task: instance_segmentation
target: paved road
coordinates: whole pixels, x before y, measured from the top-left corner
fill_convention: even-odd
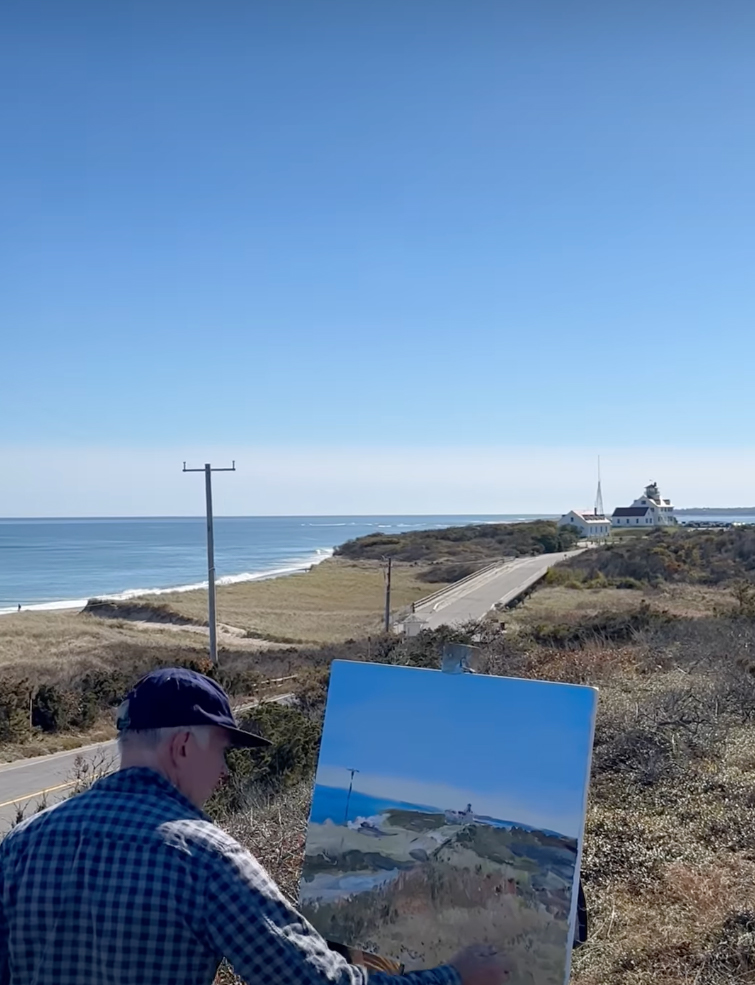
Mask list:
[[[19,807],[23,807],[26,816],[32,815],[39,804],[51,805],[69,796],[75,786],[76,761],[79,756],[87,763],[96,767],[98,772],[107,772],[117,766],[117,748],[114,740],[72,750],[0,765],[0,837],[9,830]],[[292,693],[287,693],[267,699],[276,703],[289,704],[295,697]],[[254,706],[254,701],[235,708],[236,716]]]
[[[75,784],[75,762],[78,756],[90,764],[115,765],[117,757],[115,740],[46,756],[16,761],[0,766],[0,836],[9,829],[17,811],[17,805],[24,808],[26,816],[34,812],[38,804],[44,803],[48,806],[68,796]]]
[[[456,625],[472,620],[482,618],[496,603],[509,601],[544,574],[549,568],[566,557],[563,553],[513,560],[486,574],[436,601],[417,608],[416,615],[427,622],[427,628],[434,629],[441,625]],[[581,553],[573,550],[570,554]]]

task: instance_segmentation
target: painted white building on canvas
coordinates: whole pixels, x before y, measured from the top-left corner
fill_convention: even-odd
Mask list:
[[[672,526],[678,523],[671,500],[662,498],[657,483],[652,482],[645,489],[643,495],[639,497],[629,507],[618,507],[614,510],[611,520],[613,527],[617,529],[635,528],[640,529],[651,527],[663,527]]]

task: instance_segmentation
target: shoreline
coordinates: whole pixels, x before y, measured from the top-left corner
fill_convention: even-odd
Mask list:
[[[200,530],[205,524],[203,516],[186,517],[0,518],[0,552],[5,562],[0,580],[0,615],[10,615],[22,611],[62,613],[83,608],[90,597],[105,597],[119,602],[138,596],[206,589],[206,548]],[[216,571],[221,585],[286,576],[308,568],[329,556],[336,543],[377,532],[393,535],[414,530],[480,523],[524,521],[525,515],[398,515],[332,515],[216,516]]]
[[[95,593],[85,598],[56,600],[45,602],[22,605],[20,611],[17,606],[0,608],[0,617],[28,612],[80,611],[85,608],[90,598],[98,598],[109,601],[126,601],[138,597],[188,592],[207,589],[209,582],[205,581],[168,587],[128,589],[122,592],[103,594]],[[313,567],[332,557],[335,549],[320,548],[309,557],[282,567],[254,572],[244,572],[222,576],[216,579],[216,587],[247,582],[269,580],[307,572]]]

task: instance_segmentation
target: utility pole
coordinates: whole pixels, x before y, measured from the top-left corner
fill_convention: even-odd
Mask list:
[[[385,607],[385,624],[384,628],[387,635],[390,631],[391,625],[390,617],[391,599],[391,584],[392,562],[392,558],[388,557],[387,561],[386,584]]]
[[[213,665],[218,666],[215,600],[215,573],[214,550],[213,512],[212,503],[212,483],[211,476],[213,471],[235,471],[235,459],[230,468],[212,468],[211,464],[206,463],[203,468],[186,468],[186,462],[183,463],[183,472],[205,472],[207,542],[208,573],[208,614],[209,636],[210,658]]]
[[[349,788],[347,796],[347,800],[346,804],[344,820],[344,826],[346,826],[348,822],[349,807],[353,786],[354,775],[360,771],[358,769],[348,768],[351,775]]]

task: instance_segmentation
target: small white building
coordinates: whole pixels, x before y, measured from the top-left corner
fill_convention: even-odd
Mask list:
[[[631,528],[640,529],[651,527],[663,527],[676,525],[678,521],[674,513],[674,509],[670,500],[661,497],[657,483],[653,482],[646,487],[643,495],[639,497],[628,507],[618,507],[614,510],[611,521],[614,528],[621,529]]]
[[[610,518],[600,513],[595,512],[571,510],[560,518],[557,526],[574,526],[579,530],[583,539],[590,540],[600,540],[609,536],[612,524]]]
[[[403,634],[409,637],[416,637],[420,632],[428,627],[428,621],[412,612],[402,623]]]

